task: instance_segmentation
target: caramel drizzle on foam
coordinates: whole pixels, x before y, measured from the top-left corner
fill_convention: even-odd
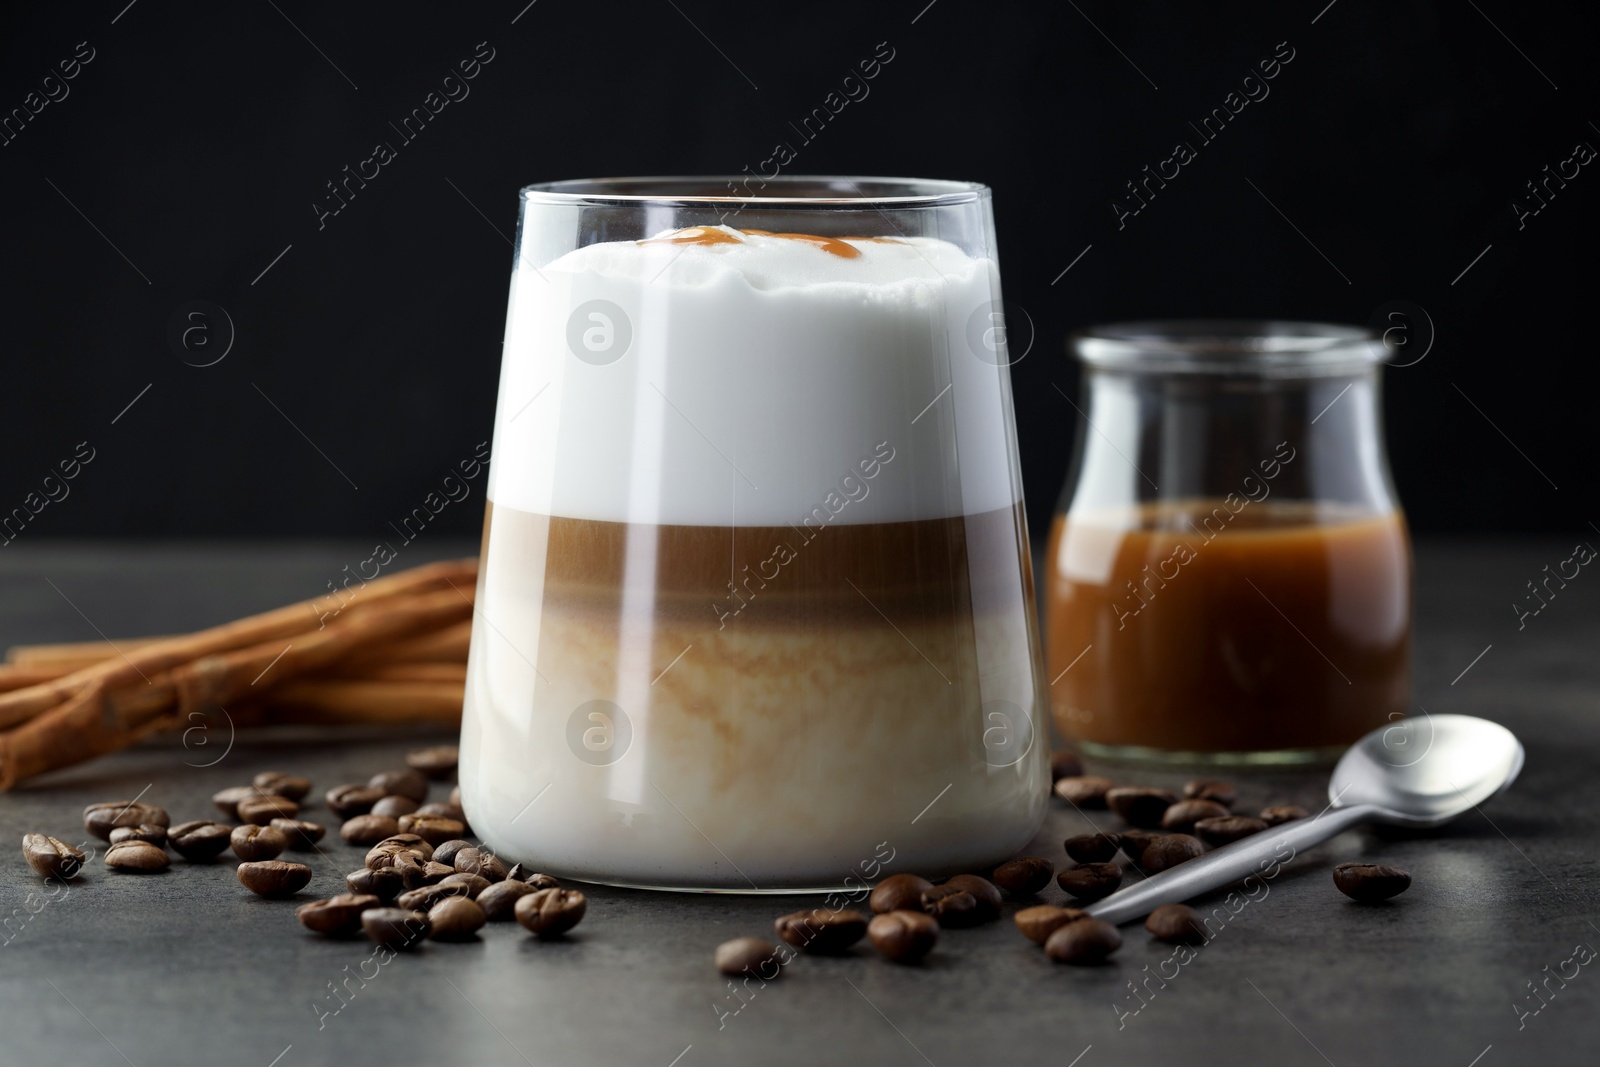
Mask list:
[[[801,233],[775,233],[758,229],[732,231],[711,227],[687,227],[664,236],[636,242],[641,245],[662,244],[705,245],[744,243],[743,236],[754,235],[807,242],[830,254],[846,259],[859,257],[862,251],[847,242],[853,241],[879,243],[905,243],[894,238],[874,237],[853,237],[837,238]]]

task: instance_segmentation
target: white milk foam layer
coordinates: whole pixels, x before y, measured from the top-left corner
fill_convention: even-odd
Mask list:
[[[489,493],[497,505],[566,518],[682,525],[788,525],[825,506],[837,524],[951,517],[1013,506],[1021,497],[1012,453],[1005,342],[992,328],[1001,301],[996,265],[940,240],[852,241],[860,256],[843,258],[811,242],[728,230],[738,242],[706,244],[611,242],[579,248],[540,268],[519,263],[511,290]],[[862,462],[893,454],[870,481],[862,479]]]

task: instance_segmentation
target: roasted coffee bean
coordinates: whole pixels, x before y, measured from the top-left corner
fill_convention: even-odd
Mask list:
[[[1022,857],[999,866],[992,872],[992,881],[1001,889],[1013,897],[1020,898],[1032,897],[1051,882],[1054,872],[1054,866],[1050,861],[1040,857]]]
[[[1158,907],[1148,915],[1144,927],[1157,940],[1178,944],[1198,944],[1207,939],[1200,915],[1192,908],[1183,904],[1166,904]]]
[[[1180,833],[1192,833],[1196,822],[1203,819],[1228,817],[1228,808],[1214,801],[1201,799],[1180,800],[1168,807],[1162,817],[1160,825],[1163,830]]]
[[[1061,926],[1087,916],[1086,912],[1079,909],[1052,905],[1040,905],[1019,910],[1014,916],[1014,922],[1023,935],[1037,944],[1043,945],[1052,933]]]
[[[921,961],[935,946],[939,936],[939,924],[925,913],[903,909],[898,909],[873,916],[866,931],[872,943],[879,953],[892,962],[909,964]]]
[[[129,841],[142,841],[160,847],[165,847],[168,832],[166,827],[152,824],[144,824],[137,826],[120,826],[112,830],[108,840],[113,844]]]
[[[779,951],[775,945],[754,937],[743,937],[725,942],[717,947],[714,958],[717,971],[731,976],[750,975],[769,980],[778,976],[782,972]],[[522,908],[517,909],[520,922]]]
[[[88,805],[83,811],[83,825],[86,830],[98,837],[108,840],[112,830],[119,827],[145,825],[170,826],[170,820],[166,811],[155,806],[132,801],[114,801]]]
[[[1066,776],[1054,783],[1054,791],[1057,796],[1078,808],[1105,808],[1108,791],[1115,785],[1110,779],[1093,775]]]
[[[1108,862],[1114,858],[1118,851],[1121,835],[1096,833],[1074,836],[1063,841],[1066,854],[1077,863]]]
[[[1339,891],[1356,901],[1369,903],[1388,899],[1406,890],[1412,882],[1408,872],[1392,866],[1358,862],[1346,862],[1336,866],[1333,871],[1334,882]]]
[[[299,851],[310,851],[315,849],[318,843],[325,835],[325,827],[316,823],[298,819],[274,818],[269,825],[283,832],[287,839],[289,849]]]
[[[281,772],[270,771],[256,775],[253,781],[254,788],[262,793],[281,796],[297,802],[303,800],[311,790],[312,783],[308,778],[286,774]]]
[[[147,873],[164,870],[169,866],[170,861],[165,851],[151,844],[141,841],[129,841],[111,845],[105,853],[104,861],[107,866],[120,871]]]
[[[380,906],[380,900],[376,895],[348,893],[301,905],[296,910],[296,916],[303,925],[314,932],[328,937],[339,937],[352,936],[361,931],[361,916],[366,911]]]
[[[895,874],[876,884],[869,897],[868,904],[872,912],[880,914],[896,910],[920,910],[922,894],[933,887],[933,882],[912,874]]]
[[[1177,802],[1178,796],[1169,790],[1149,787],[1121,787],[1108,790],[1104,800],[1112,811],[1132,826],[1149,829],[1158,828],[1167,808]]]
[[[398,819],[416,811],[418,807],[418,802],[408,797],[396,795],[390,795],[382,798],[373,805],[370,814]]]
[[[1310,814],[1308,810],[1298,805],[1285,804],[1272,806],[1262,809],[1259,817],[1271,827],[1299,819],[1306,818]]]
[[[399,829],[397,820],[391,817],[371,814],[367,814],[354,817],[345,821],[340,828],[340,836],[345,842],[356,845],[372,845],[396,834]]]
[[[476,847],[469,840],[459,839],[453,839],[439,843],[433,847],[432,858],[438,862],[453,866],[456,854],[464,849]]]
[[[402,834],[396,833],[377,843],[366,855],[367,866],[385,866],[383,862],[374,862],[377,857],[409,852],[417,856],[419,860],[424,862],[438,858],[433,846],[414,834]]]
[[[365,867],[346,875],[345,882],[351,894],[376,896],[383,903],[391,902],[405,889],[400,871],[392,867],[375,870]]]
[[[1194,832],[1203,842],[1214,847],[1225,845],[1268,829],[1268,824],[1260,819],[1243,816],[1231,816],[1203,819],[1195,823]]]
[[[288,847],[288,836],[272,826],[261,826],[248,823],[237,827],[231,832],[230,841],[233,852],[240,860],[248,862],[274,859]]]
[[[396,899],[397,906],[405,909],[427,912],[440,901],[452,897],[467,897],[468,886],[460,884],[449,884],[439,883],[425,886],[401,893]]]
[[[444,876],[432,874],[427,868],[432,865],[432,861],[424,861],[414,852],[401,852],[381,858],[388,865],[382,869],[394,870],[399,875],[406,890],[420,888],[425,885],[437,883]],[[452,873],[453,868],[445,868]]]
[[[921,895],[921,910],[936,919],[940,926],[948,928],[965,928],[975,926],[985,921],[979,903],[973,894],[957,887],[946,884],[933,887]]]
[[[1152,875],[1168,869],[1202,854],[1204,849],[1200,841],[1194,837],[1186,834],[1164,834],[1145,848],[1141,861],[1141,868],[1145,874]]]
[[[425,913],[390,907],[369,909],[361,913],[361,926],[367,937],[380,945],[394,951],[400,951],[414,947],[427,936],[430,930],[430,921]]]
[[[86,858],[82,851],[57,838],[44,834],[30,833],[23,836],[22,848],[26,863],[42,877],[68,879],[75,877],[80,871]]]
[[[268,826],[273,818],[295,818],[300,811],[298,803],[284,796],[262,794],[257,796],[241,800],[237,806],[238,816],[242,822]]]
[[[1128,829],[1117,835],[1119,849],[1136,867],[1141,865],[1144,851],[1151,843],[1163,835],[1159,832],[1136,829]]]
[[[1237,798],[1237,789],[1232,783],[1218,780],[1196,779],[1185,783],[1183,790],[1183,798],[1209,800],[1231,809]]]
[[[487,920],[484,910],[474,901],[467,897],[452,897],[440,901],[428,910],[432,938],[439,941],[460,942],[474,939]]]
[[[226,788],[215,793],[211,798],[214,804],[230,819],[238,819],[237,805],[240,801],[260,795],[260,791],[251,786],[236,786]]]
[[[441,816],[409,814],[400,817],[398,824],[401,832],[414,833],[435,846],[458,838],[465,830],[464,823]]]
[[[187,860],[199,862],[213,859],[229,847],[232,827],[226,824],[203,820],[184,822],[168,830],[168,845]]]
[[[291,896],[307,885],[311,879],[313,873],[310,867],[303,864],[277,860],[240,863],[236,873],[240,883],[253,892],[264,897],[279,898]]]
[[[421,805],[416,809],[415,814],[422,815],[440,816],[458,821],[467,827],[467,821],[463,810],[458,806],[443,802],[430,802]]]
[[[446,778],[456,770],[459,757],[458,746],[438,746],[408,753],[405,759],[408,767],[421,773],[432,780]]]
[[[457,872],[453,872],[440,879],[439,884],[459,884],[468,887],[465,895],[472,899],[479,897],[482,891],[492,884],[486,879],[478,875]]]
[[[573,927],[583,918],[586,910],[586,898],[580,891],[562,888],[537,890],[519,898],[514,906],[514,915],[517,922],[541,939],[552,939],[560,936]]]
[[[998,887],[988,880],[977,875],[963,874],[953,876],[942,883],[946,887],[952,887],[970,894],[975,898],[979,922],[989,922],[998,919],[1001,913],[1002,895]]]
[[[427,780],[419,771],[408,769],[385,772],[375,775],[369,780],[368,785],[382,791],[383,795],[395,794],[407,797],[420,803],[426,800],[428,789]]]
[[[1076,900],[1086,902],[1099,900],[1117,889],[1122,880],[1122,869],[1113,863],[1095,862],[1084,864],[1059,872],[1056,877],[1058,885]]]
[[[514,909],[517,899],[535,891],[533,886],[525,882],[508,879],[498,883],[491,883],[477,895],[475,899],[483,909],[489,921],[511,921],[514,917]]]
[[[382,790],[363,785],[347,784],[330,789],[324,796],[325,803],[333,814],[342,819],[347,819],[370,812],[373,806],[388,793]]]
[[[1083,773],[1082,763],[1077,753],[1071,750],[1056,750],[1051,757],[1052,781],[1058,781],[1063,778],[1074,777],[1081,777]]]
[[[1054,962],[1074,964],[1095,964],[1101,962],[1121,945],[1122,939],[1117,926],[1089,917],[1065,924],[1055,930],[1045,942],[1045,952]]]
[[[506,869],[503,863],[491,853],[478,848],[468,848],[455,852],[453,868],[458,871],[480,875],[493,883],[505,879]]]
[[[773,925],[777,935],[788,944],[808,952],[827,955],[843,953],[865,936],[868,922],[867,914],[854,909],[815,908],[802,910],[778,918]]]
[[[421,878],[422,884],[427,885],[439,884],[458,872],[454,868],[430,859],[422,864]],[[469,877],[482,877],[472,873]]]

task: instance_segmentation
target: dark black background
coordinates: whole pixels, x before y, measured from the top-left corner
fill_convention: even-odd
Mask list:
[[[1418,532],[1589,532],[1594,488],[1591,247],[1600,183],[1588,167],[1520,231],[1510,205],[1524,184],[1585,140],[1598,145],[1592,24],[1577,5],[1353,0],[1234,4],[913,0],[775,5],[717,0],[440,4],[109,3],[9,6],[0,18],[0,109],[8,113],[84,40],[96,57],[0,154],[5,233],[0,269],[6,387],[0,391],[0,512],[9,512],[85,439],[97,457],[21,536],[379,536],[490,434],[519,186],[533,181],[616,174],[735,172],[753,166],[883,41],[896,57],[790,166],[791,173],[902,174],[982,180],[994,188],[1007,300],[1037,324],[1036,346],[1013,371],[1027,495],[1036,530],[1058,495],[1076,415],[1050,385],[1079,389],[1061,344],[1069,329],[1117,318],[1240,315],[1364,322],[1385,303],[1405,299],[1426,310],[1437,334],[1423,362],[1387,371],[1387,423],[1398,488]],[[1121,231],[1109,202],[1284,42],[1296,56],[1255,103]],[[496,58],[401,156],[321,231],[311,204],[483,40]],[[224,306],[238,333],[228,358],[206,369],[184,365],[165,338],[173,311],[194,298]],[[481,518],[476,499],[442,514],[437,529],[473,534]]]

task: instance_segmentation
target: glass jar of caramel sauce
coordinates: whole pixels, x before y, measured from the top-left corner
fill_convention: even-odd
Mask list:
[[[1390,479],[1382,431],[1379,375],[1387,349],[1371,332],[1353,327],[1289,322],[1177,321],[1107,325],[1075,335],[1071,345],[1085,368],[1075,455],[1050,536],[1044,568],[1049,695],[1056,729],[1091,756],[1192,764],[1287,764],[1325,761],[1376,726],[1409,711],[1413,568],[1408,533]]]

